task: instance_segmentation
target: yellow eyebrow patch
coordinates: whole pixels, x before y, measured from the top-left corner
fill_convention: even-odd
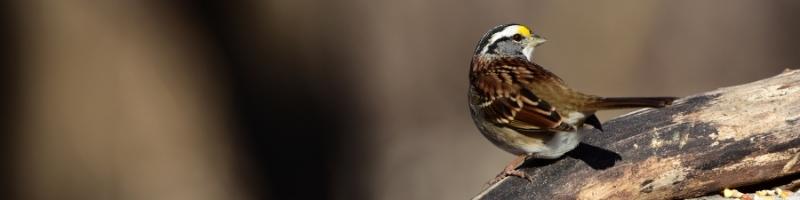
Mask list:
[[[519,25],[517,30],[518,34],[519,34],[526,37],[531,37],[531,32],[527,27]]]

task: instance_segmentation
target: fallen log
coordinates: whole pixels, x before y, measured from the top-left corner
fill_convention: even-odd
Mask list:
[[[800,154],[800,70],[787,70],[777,76],[742,85],[717,89],[713,91],[680,99],[667,108],[638,110],[604,123],[604,133],[594,129],[583,129],[584,143],[560,160],[529,160],[521,168],[535,179],[531,182],[517,177],[508,177],[488,187],[473,199],[676,199],[697,197],[717,193],[723,189],[752,185],[800,175],[800,165],[798,161]]]

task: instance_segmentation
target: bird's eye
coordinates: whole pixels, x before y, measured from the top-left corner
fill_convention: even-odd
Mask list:
[[[519,42],[520,41],[523,39],[523,36],[519,34],[516,34],[512,36],[512,40]]]

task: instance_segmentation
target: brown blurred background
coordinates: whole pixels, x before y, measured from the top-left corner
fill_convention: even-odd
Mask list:
[[[3,158],[3,199],[466,199],[474,195],[513,157],[488,143],[474,128],[466,107],[467,69],[473,48],[484,32],[495,25],[514,22],[531,25],[550,41],[537,50],[536,60],[564,78],[572,86],[584,92],[608,96],[689,95],[720,87],[749,82],[800,66],[800,1],[752,1],[665,1],[616,0],[612,1],[433,1],[419,0],[397,1],[350,0],[330,1],[297,0],[271,1],[88,1],[33,0],[4,2],[1,6],[3,55],[2,68]],[[600,113],[605,121],[624,111]]]

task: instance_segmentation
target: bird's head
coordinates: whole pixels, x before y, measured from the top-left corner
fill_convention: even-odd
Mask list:
[[[523,25],[515,24],[505,24],[493,28],[486,33],[481,39],[475,51],[475,55],[488,55],[511,56],[517,56],[524,57],[530,60],[535,47],[545,42],[547,40],[539,35],[533,34],[533,30]]]

